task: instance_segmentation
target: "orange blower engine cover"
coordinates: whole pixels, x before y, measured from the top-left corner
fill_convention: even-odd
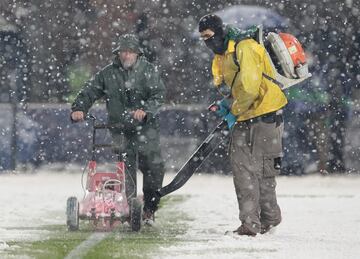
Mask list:
[[[285,33],[279,33],[280,38],[282,39],[290,55],[295,67],[306,63],[306,58],[305,53],[300,43],[293,35]]]

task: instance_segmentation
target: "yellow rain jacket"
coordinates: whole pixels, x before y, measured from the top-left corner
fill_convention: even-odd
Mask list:
[[[237,117],[237,121],[244,121],[262,115],[279,110],[287,104],[287,100],[284,94],[278,85],[265,77],[263,73],[271,78],[275,77],[273,69],[264,47],[252,39],[247,39],[241,41],[236,45],[234,40],[229,40],[226,52],[222,55],[215,55],[212,65],[212,71],[214,83],[216,87],[220,86],[224,81],[227,86],[231,87],[231,91],[233,100],[231,111]],[[234,62],[235,57],[239,65]],[[236,57],[234,54],[236,50]]]

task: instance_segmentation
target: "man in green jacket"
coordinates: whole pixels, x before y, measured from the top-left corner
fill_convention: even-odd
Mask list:
[[[136,176],[137,164],[143,175],[144,210],[143,217],[145,221],[150,222],[154,220],[154,213],[157,209],[158,204],[151,201],[154,192],[161,187],[164,175],[164,166],[159,143],[159,131],[158,110],[164,101],[165,87],[155,66],[148,62],[143,56],[143,52],[136,36],[131,34],[121,35],[117,48],[113,49],[114,58],[113,62],[102,69],[91,79],[79,93],[72,106],[71,117],[73,121],[82,121],[90,108],[95,101],[101,98],[105,98],[108,115],[108,123],[122,126],[110,130],[114,143],[121,151],[126,153],[125,160],[127,172],[126,177],[126,192],[128,199],[136,196]]]

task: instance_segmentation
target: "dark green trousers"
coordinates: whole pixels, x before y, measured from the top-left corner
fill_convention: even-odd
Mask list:
[[[161,155],[159,132],[156,128],[148,128],[139,131],[135,134],[125,135],[127,134],[112,134],[114,144],[127,154],[124,157],[126,168],[126,175],[125,179],[126,183],[126,194],[128,200],[137,196],[137,180],[136,173],[138,168],[142,172],[143,176],[144,211],[157,211],[158,203],[155,204],[150,201],[155,191],[162,187],[162,184],[164,176],[164,162]]]

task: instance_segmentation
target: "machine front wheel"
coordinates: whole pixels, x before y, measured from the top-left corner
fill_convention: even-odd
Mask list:
[[[67,218],[67,224],[68,230],[73,231],[75,231],[79,229],[79,204],[76,197],[69,197],[67,201],[67,208],[66,212]]]

